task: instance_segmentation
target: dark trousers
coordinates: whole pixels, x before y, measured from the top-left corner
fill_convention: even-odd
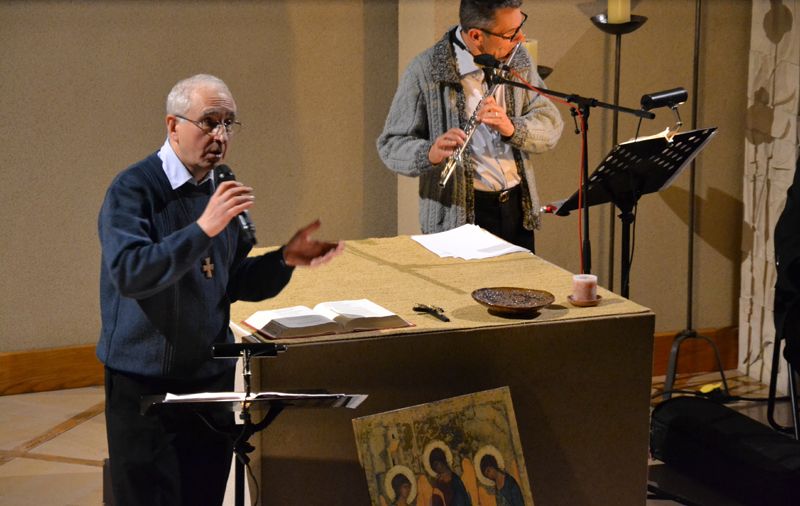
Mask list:
[[[105,368],[106,409],[105,409],[112,484],[115,506],[134,505],[148,506],[165,505],[220,505],[223,500],[232,457],[232,445],[231,432],[234,421],[232,412],[203,413],[203,419],[195,411],[174,406],[164,406],[154,414],[140,415],[140,397],[144,395],[191,393],[206,391],[232,391],[234,370],[207,380],[189,382],[147,378],[125,374]]]
[[[497,236],[511,243],[528,249],[534,253],[534,232],[524,229],[523,221],[522,198],[520,184],[510,189],[499,192],[488,192],[475,190],[475,221],[477,225]]]

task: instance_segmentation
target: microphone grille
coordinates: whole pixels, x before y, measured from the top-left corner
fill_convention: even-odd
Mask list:
[[[230,181],[235,180],[235,176],[229,166],[225,164],[221,164],[215,167],[215,173],[216,177],[219,182]]]
[[[477,65],[491,67],[497,67],[501,64],[496,58],[489,54],[481,54],[474,57],[474,63]]]

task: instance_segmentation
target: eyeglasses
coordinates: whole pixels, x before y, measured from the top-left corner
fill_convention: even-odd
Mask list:
[[[514,30],[513,34],[509,36],[498,34],[482,28],[477,28],[487,34],[509,41],[513,41],[519,34],[524,25],[528,18],[528,15],[522,11],[523,20],[519,26]]]
[[[218,133],[221,126],[228,136],[232,136],[241,130],[242,124],[237,121],[228,119],[220,122],[210,118],[205,118],[198,121],[190,119],[181,115],[176,114],[175,116],[193,124],[203,131],[206,134],[213,137],[217,131]]]

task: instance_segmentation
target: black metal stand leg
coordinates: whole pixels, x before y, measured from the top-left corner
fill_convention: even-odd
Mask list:
[[[245,472],[245,465],[250,462],[248,454],[255,449],[249,442],[249,438],[257,431],[256,426],[253,424],[247,403],[243,403],[243,407],[240,416],[244,423],[240,429],[236,428],[240,432],[234,442],[235,470],[235,506],[245,506],[245,500],[244,494],[246,477]]]
[[[589,173],[588,172],[588,157],[584,156],[582,159],[581,174],[582,184],[581,190],[582,200],[582,234],[583,232],[581,274],[591,274],[591,252],[589,207],[588,198]],[[579,104],[581,121],[579,129],[582,139],[582,143],[586,152],[588,152],[588,121],[591,110],[588,104]],[[573,117],[577,114],[573,108]]]
[[[627,209],[617,216],[621,219],[621,247],[620,251],[621,261],[620,275],[621,279],[621,295],[626,298],[629,298],[630,263],[631,255],[630,247],[631,227],[636,217],[632,213],[632,207],[625,206]]]
[[[238,455],[235,455],[235,500],[234,504],[237,506],[244,506],[245,502],[244,491],[245,490],[244,483],[245,483],[244,466]]]
[[[677,335],[673,342],[670,355],[664,387],[664,392],[662,397],[665,401],[670,398],[674,385],[680,346],[686,339],[693,338],[700,338],[706,341],[711,347],[714,352],[717,365],[723,385],[723,392],[727,398],[730,394],[719,351],[717,346],[710,338],[698,334],[693,330],[686,330]]]
[[[788,426],[781,425],[775,418],[775,409],[777,397],[777,382],[781,361],[781,339],[773,345],[773,353],[767,402],[767,419],[769,424],[777,431],[787,433],[791,433],[796,440],[800,440],[800,426],[798,422],[797,387],[797,377],[793,367],[787,361],[787,383],[791,409],[792,425]]]
[[[678,335],[673,341],[668,363],[667,372],[664,385],[663,400],[667,400],[671,398],[672,392],[674,385],[678,358],[680,346],[686,337]]]
[[[284,408],[283,404],[277,403],[272,405],[259,423],[253,423],[250,408],[250,403],[247,399],[242,405],[242,409],[239,417],[243,422],[240,430],[237,426],[233,449],[235,458],[234,470],[235,486],[235,506],[245,506],[245,500],[244,494],[246,478],[245,467],[250,461],[248,454],[256,449],[249,442],[250,437],[265,428],[272,423]],[[245,391],[245,399],[250,398],[251,388],[251,360],[254,354],[248,349],[242,349],[243,363],[243,376]],[[284,350],[275,349],[275,352]]]
[[[285,407],[284,405],[277,403],[273,404],[260,422],[253,424],[248,404],[244,403],[240,417],[244,422],[234,443],[234,453],[236,458],[235,467],[235,506],[244,506],[244,485],[246,480],[245,471],[245,465],[248,464],[250,459],[248,454],[256,449],[249,442],[249,438],[254,434],[262,430],[272,423]]]
[[[774,344],[767,401],[767,419],[769,424],[776,430],[782,432],[789,432],[792,428],[779,424],[775,418],[775,410],[777,395],[777,382],[781,360],[781,341],[779,340]],[[792,389],[793,383],[791,376],[789,377],[789,388]],[[792,408],[794,413],[796,411],[793,404]],[[797,416],[793,414],[793,419]],[[789,394],[793,396],[792,392]],[[795,427],[797,425],[795,420]]]
[[[798,424],[798,415],[797,396],[796,375],[793,367],[789,364],[788,371],[788,387],[790,398],[790,403],[792,412],[793,430],[795,440],[800,440],[800,427]]]

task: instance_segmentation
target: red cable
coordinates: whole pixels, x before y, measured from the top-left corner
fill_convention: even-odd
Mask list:
[[[582,229],[583,191],[583,172],[582,168],[586,154],[586,144],[582,135],[581,150],[581,157],[579,171],[578,200],[578,229],[579,251],[581,273],[584,273],[583,242]],[[510,72],[523,84],[528,88],[533,91],[556,102],[562,103],[572,110],[579,117],[581,132],[585,131],[586,126],[584,118],[579,108],[561,98],[550,95],[544,90],[537,88],[532,85],[514,69],[510,69]]]

